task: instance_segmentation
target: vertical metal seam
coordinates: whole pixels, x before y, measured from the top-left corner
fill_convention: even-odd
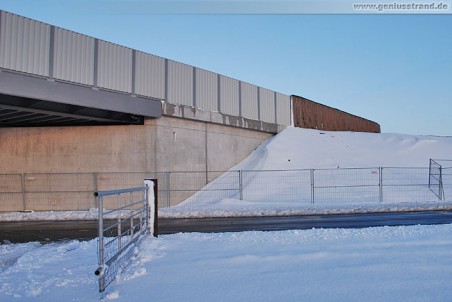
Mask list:
[[[261,121],[261,111],[260,96],[260,87],[257,87],[257,105],[258,109],[257,107],[258,115],[258,121]]]
[[[209,169],[208,162],[208,124],[207,122],[203,123],[205,124],[205,163],[206,181],[206,186],[208,183],[208,167]]]
[[[274,105],[275,109],[274,116],[274,121],[276,125],[278,120],[277,115],[277,94],[278,93],[274,92]]]
[[[217,96],[218,108],[218,112],[222,113],[221,102],[221,85],[220,74],[217,74]]]
[[[94,59],[93,78],[93,87],[97,88],[98,86],[98,69],[99,51],[99,40],[96,38],[94,41]]]
[[[49,62],[48,75],[49,79],[53,80],[54,78],[54,58],[55,38],[55,26],[50,25],[52,26],[50,26],[49,49]]]
[[[134,49],[132,49],[132,55],[131,78],[131,91],[132,95],[135,95],[136,93],[136,56],[136,50]]]
[[[242,117],[242,84],[241,86],[242,82],[240,80],[239,83],[239,116]]]
[[[169,79],[168,68],[168,59],[165,58],[164,76],[164,96],[165,102],[168,102],[168,83]]]
[[[197,107],[196,94],[196,67],[192,67],[192,75],[193,79],[192,81],[192,85],[193,93],[192,91],[193,98],[192,103],[193,107]]]

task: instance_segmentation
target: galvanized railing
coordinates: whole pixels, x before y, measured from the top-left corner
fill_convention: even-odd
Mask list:
[[[433,159],[430,159],[429,168],[429,182],[428,186],[431,191],[437,196],[439,200],[443,200],[444,192],[443,186],[442,171],[442,167],[438,162]]]
[[[151,172],[62,173],[33,173],[0,175],[0,212],[30,211],[88,210],[97,208],[96,201],[92,195],[93,191],[117,190],[121,188],[142,186],[142,179],[148,178],[159,179],[159,190],[158,194],[160,207],[171,207],[182,203],[191,205],[213,203],[226,198],[251,201],[300,204],[305,203],[331,203],[374,202],[451,201],[452,197],[447,194],[452,191],[452,162],[438,161],[442,166],[442,200],[431,191],[440,189],[438,183],[434,184],[429,175],[430,168],[396,167],[355,168],[251,171],[253,170],[227,171]]]
[[[263,170],[257,171],[251,170],[229,171],[195,191],[178,206],[187,208],[206,205],[212,205],[229,199],[228,203],[232,203],[236,200],[243,200],[256,203],[269,203],[285,205],[294,204],[326,204],[377,203],[415,202],[438,201],[438,197],[429,190],[428,179],[428,168],[375,167],[375,168],[308,169],[296,170]],[[187,194],[191,191],[189,187],[180,187],[178,193]]]
[[[130,262],[134,247],[144,236],[150,232],[155,236],[157,235],[155,226],[157,222],[154,220],[157,216],[155,203],[157,202],[154,192],[154,183],[147,182],[146,186],[126,189],[105,191],[98,191],[94,193],[98,204],[98,267],[94,273],[98,276],[99,288],[99,292],[103,292],[108,285],[116,278],[117,274],[125,268]],[[108,210],[104,210],[107,204],[114,209]]]

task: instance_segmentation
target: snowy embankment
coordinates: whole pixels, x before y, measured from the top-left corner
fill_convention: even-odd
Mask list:
[[[320,229],[271,232],[253,232],[210,234],[192,233],[168,235],[146,239],[137,250],[131,266],[112,283],[103,295],[98,294],[96,278],[93,273],[96,266],[96,240],[85,242],[72,241],[64,243],[41,244],[35,243],[0,245],[0,301],[161,301],[288,301],[449,301],[452,294],[450,283],[452,239],[452,225],[382,227],[362,229]]]
[[[176,207],[160,209],[159,217],[209,217],[316,214],[387,212],[399,211],[440,210],[452,209],[452,200],[448,194],[452,191],[452,175],[444,177],[447,202],[438,202],[436,197],[426,186],[420,188],[418,184],[428,184],[428,168],[430,159],[445,159],[452,158],[452,137],[422,136],[345,132],[332,132],[295,128],[288,128],[262,144],[247,158],[230,170],[245,170],[243,178],[243,201],[239,197],[237,191],[229,190],[230,196],[212,197],[212,191],[216,190],[220,191],[230,183],[232,189],[237,181],[228,175],[220,177],[207,185],[207,190],[197,193]],[[316,203],[310,204],[311,183],[309,179],[309,171],[295,172],[302,169],[333,169],[315,172],[323,175],[323,183],[334,188],[335,183],[362,186],[338,191],[338,195],[325,194],[323,198],[316,192]],[[408,179],[417,186],[412,188],[392,186],[384,187],[384,197],[390,201],[374,202],[378,199],[379,167],[386,167],[384,175],[388,175],[389,168],[420,168],[421,172],[407,169],[388,176],[395,184],[405,184]],[[271,176],[266,178],[249,171],[278,170],[279,172],[265,172]],[[370,170],[343,170],[347,168],[374,168]],[[343,196],[352,196],[355,202],[351,202]],[[337,196],[346,203],[335,201]],[[282,170],[295,171],[290,175]],[[368,196],[370,190],[375,191],[372,196]],[[383,185],[387,181],[383,176]]]
[[[358,168],[398,167],[419,167],[428,168],[430,158],[437,159],[452,159],[452,137],[424,136],[345,132],[333,132],[294,128],[289,128],[263,143],[243,161],[230,170],[286,170],[319,169]],[[312,204],[308,202],[289,202],[282,200],[283,196],[291,196],[295,199],[299,197],[299,193],[310,192],[310,183],[308,178],[303,186],[284,181],[276,186],[279,176],[258,181],[254,176],[244,182],[244,191],[261,194],[258,200],[239,199],[235,190],[232,196],[215,197],[200,191],[177,207],[159,209],[159,216],[163,218],[218,217],[245,216],[277,216],[311,214],[360,213],[401,211],[444,210],[452,209],[452,198],[448,193],[452,194],[452,175],[444,177],[447,202],[436,202],[436,198],[428,188],[424,188],[422,192],[412,192],[419,199],[411,202],[408,196],[396,195],[409,201],[393,200],[381,203],[375,202],[365,202],[365,196],[359,202],[335,203],[321,202]],[[0,221],[49,220],[88,220],[97,219],[97,209],[88,211],[38,212],[0,214]],[[217,180],[211,182],[208,186],[222,188],[230,182],[236,182],[235,178],[230,180],[220,176]],[[428,170],[417,176],[420,183],[428,183]],[[338,179],[344,180],[344,176],[335,176],[332,170],[332,175],[324,178],[333,182]],[[374,173],[371,184],[378,184],[378,174]],[[420,196],[426,196],[430,200],[419,200]],[[362,176],[351,175],[357,180]],[[371,173],[378,172],[375,168]],[[374,191],[379,189],[374,185]]]

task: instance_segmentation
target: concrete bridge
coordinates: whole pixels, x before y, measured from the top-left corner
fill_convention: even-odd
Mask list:
[[[0,134],[2,163],[0,174],[47,173],[137,172],[182,171],[224,171],[243,159],[259,144],[291,123],[291,102],[289,96],[206,70],[142,52],[3,11],[0,11]],[[0,211],[27,209],[63,208],[67,200],[60,196],[36,201],[36,195],[32,200],[26,196],[0,194]],[[2,192],[18,192],[17,186],[25,186],[3,175]],[[69,180],[44,180],[55,185]],[[35,180],[24,179],[20,182],[35,182]],[[123,185],[128,185],[131,181],[123,181]],[[73,204],[67,208],[78,208]]]
[[[207,171],[225,171],[241,161],[262,142],[292,124],[292,98],[287,95],[209,71],[74,32],[0,10],[0,152],[1,156],[0,181],[0,211],[67,209],[84,209],[95,206],[89,193],[95,190],[135,185],[143,179],[130,176],[142,173],[176,171]],[[85,176],[119,172],[124,176],[109,179]],[[320,114],[314,121],[302,122],[313,128],[325,124]],[[79,197],[67,196],[68,191],[84,191]],[[187,196],[179,196],[176,202]]]

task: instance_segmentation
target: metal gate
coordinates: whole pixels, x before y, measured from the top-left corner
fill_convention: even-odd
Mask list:
[[[95,272],[99,279],[99,292],[103,292],[108,285],[115,279],[117,275],[130,264],[134,248],[144,237],[150,233],[157,237],[157,199],[156,180],[151,181],[147,181],[144,187],[105,191],[99,191],[94,193],[98,204],[98,267]]]

